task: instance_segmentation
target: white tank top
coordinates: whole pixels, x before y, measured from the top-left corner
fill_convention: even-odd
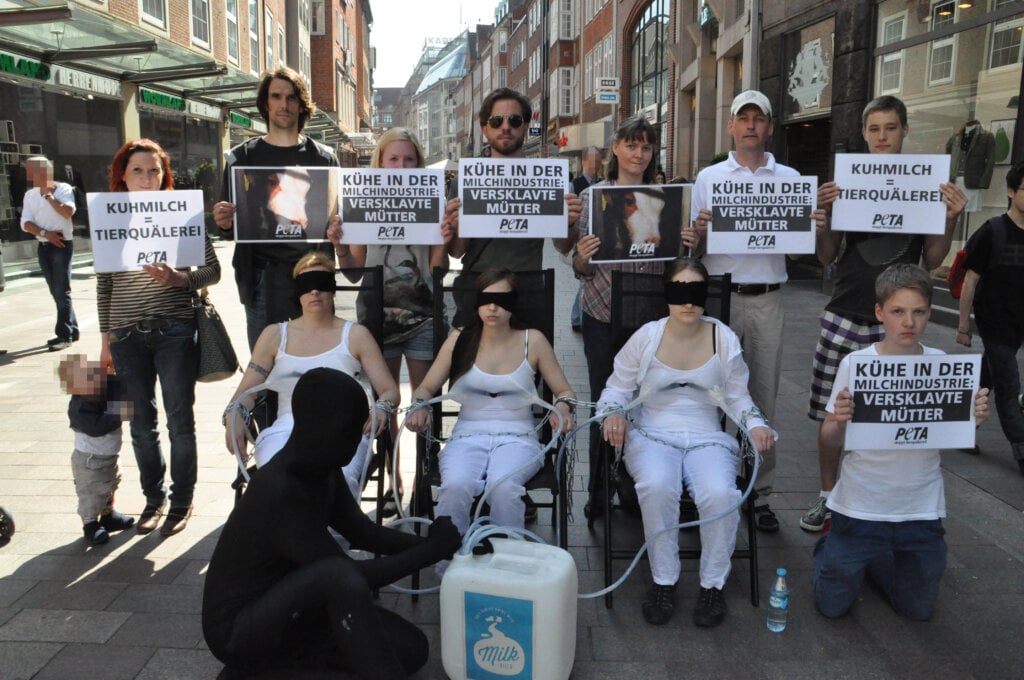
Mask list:
[[[644,428],[667,431],[685,431],[691,434],[721,432],[721,427],[716,406],[709,401],[701,388],[708,390],[719,384],[721,374],[718,355],[713,354],[706,363],[696,369],[682,370],[669,367],[654,356],[640,390],[648,395],[641,406],[638,424]],[[697,385],[693,388],[682,386],[684,384]]]
[[[531,433],[534,428],[534,419],[531,408],[537,395],[534,374],[528,360],[528,329],[524,336],[524,359],[513,372],[506,374],[492,374],[479,369],[475,363],[458,379],[448,393],[461,403],[460,415],[452,434],[495,433],[513,433],[520,434]]]

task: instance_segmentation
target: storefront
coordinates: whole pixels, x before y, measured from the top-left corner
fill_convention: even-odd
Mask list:
[[[59,65],[51,65],[14,53],[0,50],[0,181],[0,237],[6,243],[3,256],[8,263],[35,259],[35,239],[21,231],[19,217],[24,194],[27,189],[25,178],[25,159],[32,155],[45,155],[54,165],[55,179],[73,184],[78,190],[78,213],[74,219],[76,226],[76,252],[87,252],[89,248],[84,192],[106,190],[110,158],[121,142],[121,82]]]
[[[1005,175],[1013,160],[1022,160],[1022,140],[1017,133],[1021,122],[1022,58],[1024,54],[1024,7],[1019,0],[980,0],[973,2],[950,0],[885,0],[878,4],[874,61],[874,95],[894,94],[907,104],[910,132],[902,150],[909,153],[943,153],[951,155],[951,179],[964,188],[970,200],[966,214],[954,236],[953,251],[986,220],[1007,210]]]

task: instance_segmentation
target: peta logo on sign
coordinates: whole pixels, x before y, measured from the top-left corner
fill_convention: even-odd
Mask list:
[[[499,232],[524,232],[528,230],[528,220],[524,218],[502,218],[499,227]]]
[[[378,240],[385,241],[401,241],[405,239],[405,226],[382,226],[378,228],[377,236]]]
[[[748,237],[747,248],[750,249],[757,249],[774,248],[776,244],[776,236],[773,234],[753,234]]]
[[[873,219],[872,226],[885,228],[886,227],[893,228],[903,226],[903,214],[875,214]]]
[[[146,264],[167,263],[168,259],[166,251],[154,251],[150,252],[139,252],[137,255],[137,264]]]
[[[634,243],[629,246],[629,256],[640,255],[655,255],[655,243],[644,243],[636,244]]]
[[[896,431],[893,443],[897,445],[904,444],[927,442],[928,438],[928,426],[909,426],[907,427],[899,427]]]
[[[295,223],[289,224],[277,224],[275,231],[275,235],[282,236],[303,236],[303,229],[301,224]]]

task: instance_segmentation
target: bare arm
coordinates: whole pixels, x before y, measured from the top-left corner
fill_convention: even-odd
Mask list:
[[[840,188],[833,182],[827,182],[819,187],[817,201],[818,209],[825,211],[824,219],[820,221],[816,220],[816,253],[820,263],[826,266],[834,262],[838,255],[843,236],[843,232],[835,232],[831,230],[831,205],[839,197]]]
[[[853,411],[853,400],[848,388],[844,387],[836,397],[834,405],[834,412],[826,414],[825,420],[822,424],[819,436],[819,441],[822,446],[834,450],[840,450],[844,449],[846,424],[852,419]]]
[[[572,409],[571,405],[564,401],[558,401],[557,397],[564,397],[568,399],[575,399],[575,394],[567,380],[550,344],[544,334],[535,330],[529,337],[528,353],[532,367],[540,372],[542,377],[556,398],[555,407],[560,411],[562,418],[562,433],[568,433],[573,427]]]
[[[943,234],[928,235],[924,238],[923,251],[923,265],[925,269],[931,270],[941,265],[949,251],[951,245],[954,229],[962,212],[967,204],[967,197],[961,189],[954,184],[944,183],[940,185],[942,199],[946,206],[946,220]]]
[[[249,394],[239,399],[242,393],[265,382],[274,364],[276,353],[280,343],[280,329],[275,323],[264,329],[257,340],[250,361],[236,390],[228,403],[234,403],[240,400],[245,407],[251,409],[256,402],[256,394]],[[238,410],[233,410],[228,415],[232,420],[225,419],[225,442],[228,452],[234,455],[236,446],[244,456],[248,443],[253,441],[250,431],[242,421]],[[231,420],[236,421],[233,428]],[[234,431],[235,437],[231,437]]]
[[[354,324],[350,331],[349,340],[353,356],[359,361],[376,395],[381,399],[390,401],[397,406],[401,398],[399,390],[392,375],[385,362],[381,351],[371,333],[362,325]]]
[[[967,268],[961,290],[961,295],[959,301],[959,319],[955,338],[956,342],[967,347],[971,347],[972,341],[971,333],[970,316],[980,275],[973,270]]]
[[[461,331],[456,330],[451,333],[442,346],[430,368],[419,386],[411,395],[414,403],[420,400],[428,400],[439,393],[451,370],[453,349]],[[430,417],[428,410],[420,408],[410,413],[406,422],[406,427],[413,431],[421,431],[428,425]]]

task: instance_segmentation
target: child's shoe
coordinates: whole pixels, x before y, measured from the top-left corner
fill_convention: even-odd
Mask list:
[[[130,516],[125,515],[111,508],[108,512],[101,514],[99,521],[103,528],[109,532],[125,530],[133,526],[135,522],[135,518]]]
[[[93,520],[83,524],[83,531],[86,541],[93,546],[97,546],[105,544],[109,541],[109,534],[106,529],[102,526],[100,521]]]

